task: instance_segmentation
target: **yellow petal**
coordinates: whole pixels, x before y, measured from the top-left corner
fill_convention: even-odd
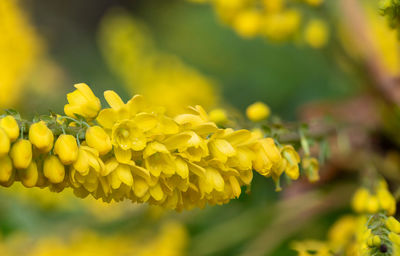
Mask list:
[[[111,90],[108,90],[104,92],[104,96],[107,102],[110,106],[112,108],[118,111],[119,110],[124,107],[125,104],[124,103],[118,94]]]

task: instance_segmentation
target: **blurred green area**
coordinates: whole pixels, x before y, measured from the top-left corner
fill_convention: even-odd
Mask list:
[[[142,1],[72,0],[63,2],[47,0],[25,0],[24,5],[39,32],[45,39],[50,57],[62,68],[64,74],[59,85],[61,89],[50,98],[34,98],[22,107],[26,115],[33,115],[32,110],[40,113],[48,111],[50,105],[55,112],[61,112],[66,101],[65,94],[72,90],[72,84],[82,82],[90,84],[98,96],[106,89],[116,90],[126,100],[130,97],[121,82],[108,68],[101,55],[97,40],[97,29],[102,16],[111,8],[120,7],[127,9],[136,17],[141,18],[149,27],[159,49],[179,56],[186,62],[218,82],[222,97],[226,103],[235,107],[242,111],[250,104],[256,101],[263,101],[270,105],[273,112],[289,120],[294,119],[299,106],[314,100],[328,100],[348,97],[355,92],[354,79],[340,69],[321,51],[298,47],[290,44],[271,44],[262,39],[246,40],[239,37],[231,30],[220,24],[209,6],[194,5],[183,1],[141,0]],[[277,207],[283,194],[275,193],[272,181],[263,179],[257,175],[252,186],[252,192],[227,205],[211,207],[184,213],[167,213],[174,218],[182,219],[188,226],[191,236],[189,255],[239,255],[251,245],[254,239],[259,238],[280,214]],[[151,225],[158,222],[145,218],[144,209],[117,220],[99,224],[88,215],[79,210],[66,211],[57,209],[36,209],[22,200],[10,201],[6,193],[0,196],[0,228],[5,234],[18,230],[23,230],[33,235],[66,229],[70,226],[89,226],[97,230],[105,232],[112,230],[134,230],[146,224]],[[299,223],[304,225],[273,246],[268,255],[294,255],[288,245],[293,236],[300,238],[322,236],[338,214],[349,210],[343,206],[339,206],[335,209],[309,222]],[[324,194],[328,191],[315,191]],[[271,230],[277,233],[281,230]],[[292,214],[296,215],[295,208]]]

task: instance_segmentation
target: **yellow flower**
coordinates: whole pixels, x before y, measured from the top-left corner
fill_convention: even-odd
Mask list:
[[[0,127],[0,157],[7,155],[10,149],[10,140],[7,134],[4,129]]]
[[[223,125],[223,124],[227,123],[228,119],[227,114],[225,110],[220,108],[218,108],[209,112],[209,117],[212,122],[214,122],[219,125]]]
[[[52,183],[56,183],[54,184],[60,183],[64,180],[65,174],[65,168],[63,164],[57,156],[51,155],[44,160],[43,171],[44,176]]]
[[[313,157],[305,157],[302,161],[302,168],[304,169],[307,176],[310,182],[317,182],[319,179],[319,163],[317,159]]]
[[[102,127],[98,126],[93,126],[89,128],[86,131],[85,139],[89,147],[91,147],[97,150],[99,150],[98,151],[100,155],[104,155],[111,151],[112,147],[111,140],[109,136],[104,130]]]
[[[256,122],[261,121],[268,118],[270,114],[270,110],[268,106],[265,104],[261,102],[256,102],[249,106],[248,107],[246,110],[246,114],[248,118],[252,121]]]
[[[391,216],[389,217],[388,217],[385,223],[386,227],[391,231],[398,234],[400,233],[400,222],[392,216]]]
[[[235,18],[233,22],[233,26],[237,33],[241,36],[246,38],[250,38],[256,36],[259,32],[262,20],[262,17],[260,13],[255,10],[246,10],[241,12],[235,17]]]
[[[329,35],[328,32],[328,28],[326,24],[322,20],[318,20],[316,19],[309,22],[305,30],[305,40],[311,47],[316,48],[320,48],[324,47],[327,43]]]
[[[300,158],[298,154],[294,148],[290,145],[286,145],[281,149],[281,153],[287,164],[285,173],[287,174],[289,178],[293,180],[297,180],[300,174],[299,169]]]
[[[132,120],[126,120],[119,122],[114,126],[112,130],[112,134],[111,138],[114,145],[126,150],[133,149],[131,150],[139,151],[144,149],[147,141],[145,136],[141,130],[137,127],[136,123]]]
[[[143,153],[143,157],[145,162],[145,166],[150,172],[153,176],[158,177],[162,174],[165,176],[171,176],[175,173],[176,167],[172,157],[169,151],[166,146],[160,143],[156,142],[151,142],[146,148]]]
[[[280,164],[281,159],[282,159],[280,151],[275,144],[274,140],[271,138],[263,138],[256,143],[254,148],[255,152],[255,158],[253,162],[254,169],[262,175],[268,176],[272,175],[271,171],[274,165]]]
[[[78,89],[73,92],[68,94],[67,97],[69,104],[64,106],[64,111],[67,116],[72,117],[76,117],[75,114],[82,116],[85,118],[90,120],[95,118],[100,110],[101,106],[100,100],[95,96],[89,86],[83,83],[73,85]]]
[[[312,6],[320,6],[323,2],[325,0],[305,0],[306,3]]]
[[[20,139],[12,145],[12,147],[10,151],[10,157],[12,158],[14,167],[17,169],[27,169],[30,164],[32,160],[32,145],[29,140],[21,139]]]
[[[60,160],[64,165],[68,165],[74,163],[78,156],[78,147],[75,136],[65,134],[61,134],[56,141],[54,147],[54,153],[59,156]]]
[[[52,149],[54,140],[54,136],[51,130],[49,129],[44,121],[40,121],[40,122],[32,124],[30,127],[29,132],[29,139],[30,141],[40,152],[45,153],[49,152]]]
[[[11,142],[15,141],[19,136],[19,132],[20,132],[19,126],[17,122],[13,116],[8,115],[0,120],[0,127],[4,129],[4,130],[7,134]]]
[[[39,174],[38,171],[38,167],[36,162],[34,161],[33,160],[26,170],[17,170],[18,176],[19,179],[24,186],[28,188],[34,187],[37,183]]]
[[[386,211],[388,215],[393,215],[396,211],[396,201],[394,197],[392,195],[387,189],[388,188],[380,186],[377,190],[377,195],[379,202],[381,210],[382,209]]]
[[[12,162],[9,156],[5,155],[7,156],[0,157],[0,182],[3,183],[7,183],[10,179],[13,173],[13,167]]]
[[[370,197],[371,196],[369,191],[365,188],[361,188],[357,190],[353,197],[352,202],[352,206],[355,211],[359,213],[365,212],[367,203]]]

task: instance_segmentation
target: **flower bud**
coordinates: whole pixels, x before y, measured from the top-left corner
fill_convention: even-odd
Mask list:
[[[52,149],[54,140],[54,136],[52,132],[47,126],[45,122],[41,121],[40,122],[32,124],[30,127],[29,132],[29,139],[31,142],[40,152],[45,153],[49,152]]]
[[[9,181],[9,180],[12,175],[13,168],[11,158],[7,155],[0,158],[0,181],[1,183],[5,183]]]
[[[261,102],[256,102],[249,106],[246,110],[246,114],[248,118],[252,121],[256,122],[261,121],[268,118],[270,114],[270,110],[268,106],[265,104]]]
[[[64,111],[67,116],[72,117],[76,117],[75,114],[77,114],[91,120],[95,118],[100,110],[101,106],[100,100],[95,96],[89,86],[83,83],[75,84],[76,89],[74,92],[67,94],[67,99],[69,104],[64,106]]]
[[[112,147],[111,140],[109,136],[104,130],[102,127],[98,126],[92,126],[86,130],[86,133],[85,138],[88,146],[93,148],[97,150],[98,151],[100,155],[104,155],[111,151]]]
[[[13,161],[13,164],[16,169],[23,169],[27,168],[30,164],[32,159],[32,145],[29,140],[21,139],[16,142],[13,145],[10,152],[10,156]]]
[[[220,108],[218,108],[209,112],[209,119],[213,122],[217,124],[222,125],[226,123],[227,123],[228,119],[227,114],[225,110]]]
[[[362,212],[366,211],[367,203],[370,197],[371,196],[369,191],[365,188],[359,188],[355,193],[352,200],[352,206],[355,212],[360,213],[364,213]]]
[[[5,130],[0,127],[0,157],[3,156],[7,155],[10,149],[10,140]]]
[[[53,155],[49,155],[44,161],[44,165],[43,170],[44,176],[52,183],[56,183],[54,184],[60,183],[64,180],[65,174],[65,168],[64,166],[58,157]]]
[[[0,120],[0,127],[4,129],[4,130],[7,134],[9,138],[12,142],[16,140],[19,136],[19,132],[20,132],[19,126],[17,122],[13,116],[8,115]]]
[[[38,178],[38,174],[39,176],[37,164],[35,161],[32,161],[28,168],[24,170],[17,170],[18,176],[21,182],[25,187],[29,188],[33,187],[37,184]]]
[[[58,138],[55,143],[54,148],[54,153],[59,156],[59,157],[61,161],[64,165],[68,165],[71,164],[76,161],[78,154],[78,148],[76,140],[74,136],[70,135],[63,134],[58,137]]]
[[[400,233],[400,222],[393,217],[391,216],[389,217],[388,217],[385,223],[386,227],[391,231],[395,233]]]

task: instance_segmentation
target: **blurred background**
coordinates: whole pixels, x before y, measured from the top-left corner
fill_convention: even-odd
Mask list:
[[[201,4],[180,0],[78,0],[62,1],[40,0],[0,0],[0,107],[17,109],[26,117],[50,111],[62,112],[66,99],[65,94],[73,90],[73,84],[83,82],[89,84],[100,99],[104,90],[113,89],[126,100],[136,93],[144,94],[152,103],[165,106],[170,113],[178,113],[184,106],[201,104],[209,111],[220,106],[239,116],[243,115],[247,106],[256,101],[262,101],[269,105],[274,114],[288,121],[308,117],[310,102],[343,102],[365,92],[365,76],[360,75],[364,67],[352,43],[342,43],[351,39],[343,35],[345,30],[337,19],[338,11],[332,8],[326,21],[331,33],[329,41],[323,49],[316,49],[295,38],[278,42],[261,37],[246,38],[239,35],[219,18],[211,4]],[[43,256],[48,255],[274,255],[296,255],[289,246],[292,239],[315,238],[322,237],[338,215],[350,212],[349,199],[356,186],[352,183],[358,176],[353,172],[336,173],[335,180],[324,186],[314,185],[313,190],[302,182],[279,193],[274,191],[274,183],[256,175],[250,191],[228,205],[209,207],[181,213],[172,212],[153,207],[133,205],[129,202],[106,204],[90,199],[76,199],[69,190],[59,194],[39,189],[26,189],[17,183],[10,188],[0,188],[0,250],[13,255]],[[307,8],[299,7],[302,16],[312,15]],[[328,11],[326,6],[315,11],[320,17]],[[377,20],[377,33],[384,28]],[[397,69],[397,59],[388,64]],[[323,105],[311,110],[331,109]],[[357,112],[357,106],[346,110]],[[378,20],[380,15],[372,13]],[[393,47],[398,51],[396,41]]]

